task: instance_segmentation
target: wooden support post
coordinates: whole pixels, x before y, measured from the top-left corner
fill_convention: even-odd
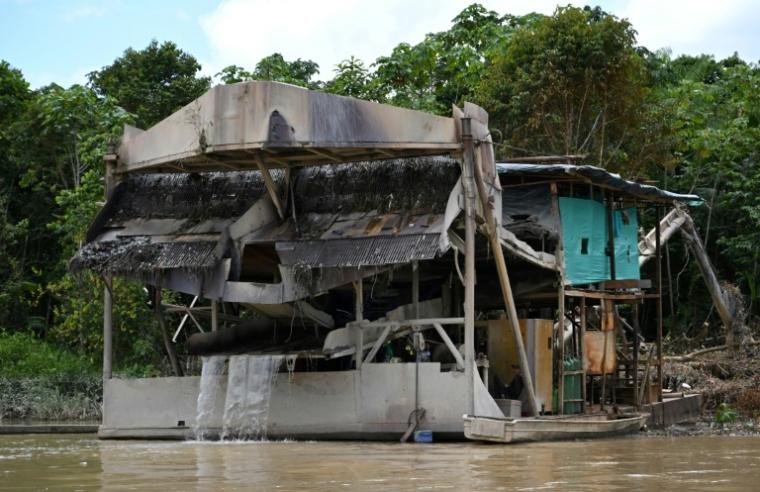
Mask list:
[[[281,198],[279,187],[273,180],[269,171],[260,155],[256,154],[254,158],[261,174],[264,179],[267,189],[271,197],[281,221],[285,219],[284,207]]]
[[[613,216],[614,193],[610,190],[607,194],[607,222],[608,244],[610,267],[610,279],[614,281],[616,278],[615,251]]]
[[[656,233],[655,246],[657,296],[656,300],[657,306],[657,350],[658,364],[657,369],[658,387],[657,402],[662,401],[662,373],[663,365],[662,340],[663,336],[662,329],[662,316],[663,312],[662,305],[662,270],[661,237],[661,207],[656,207]]]
[[[473,174],[468,176],[468,180],[474,179],[481,202],[486,220],[486,227],[493,252],[505,304],[512,329],[514,343],[517,350],[518,360],[523,377],[524,386],[533,417],[539,415],[539,409],[535,394],[535,390],[521,333],[518,317],[505,260],[497,229],[498,226],[493,215],[492,209],[493,205],[489,200],[479,163],[474,163],[471,136],[469,132],[469,119],[462,118],[463,128],[462,134],[465,145],[465,162],[469,161]],[[466,119],[468,124],[468,131],[464,132],[464,124]],[[473,362],[465,360],[469,365]],[[473,223],[474,221],[474,206],[473,208]],[[474,302],[474,288],[473,290],[473,304]],[[472,234],[474,241],[474,230]],[[465,135],[469,136],[465,140]]]
[[[635,407],[639,407],[641,402],[638,397],[638,386],[639,354],[639,304],[635,302],[632,306],[633,310],[633,321],[634,339],[632,349],[633,347],[633,381],[634,403]]]
[[[113,336],[112,334],[113,304],[112,288],[113,284],[111,274],[104,277],[104,320],[103,343],[103,380],[112,379]]]
[[[465,303],[464,307],[465,329],[465,377],[468,385],[466,415],[474,415],[474,321],[475,315],[474,308],[475,264],[475,190],[473,184],[473,167],[471,122],[470,118],[461,118],[462,138],[465,148],[464,152],[462,180],[465,194]]]
[[[585,349],[586,317],[587,314],[586,309],[586,297],[580,297],[580,313],[581,321],[579,335],[579,345],[582,364],[581,391],[582,396],[581,411],[585,413],[586,409],[587,394],[586,383],[586,367],[583,361],[585,357],[584,355]]]
[[[420,318],[419,307],[419,265],[417,259],[412,262],[412,267],[413,271],[412,274],[413,278],[412,287],[413,315],[415,320]]]
[[[212,300],[211,303],[211,323],[212,325],[211,330],[213,331],[217,331],[218,329],[218,303],[216,300]]]
[[[559,208],[557,182],[551,182],[552,206],[552,211],[557,221],[559,228],[559,240],[556,247],[555,254],[556,261],[560,271],[559,276],[558,299],[559,320],[558,341],[559,345],[558,378],[558,415],[564,415],[564,367],[564,363],[565,353],[564,349],[565,291],[564,287],[565,279],[564,256],[562,236],[561,219]]]
[[[359,280],[354,283],[355,291],[355,320],[360,323],[363,319],[363,284],[362,280]]]

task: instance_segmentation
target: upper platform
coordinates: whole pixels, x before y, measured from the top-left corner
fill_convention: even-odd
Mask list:
[[[127,126],[118,153],[117,173],[153,173],[209,171],[234,171],[256,169],[258,160],[268,168],[283,168],[390,158],[446,154],[459,151],[462,147],[458,123],[455,119],[306,89],[282,83],[256,81],[215,87],[179,111],[147,130]]]

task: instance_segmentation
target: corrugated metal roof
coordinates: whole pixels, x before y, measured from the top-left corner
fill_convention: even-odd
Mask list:
[[[385,236],[332,240],[323,240],[284,242],[277,243],[277,250],[283,263],[287,265],[301,264],[312,268],[326,267],[375,266],[408,263],[413,260],[426,260],[435,258],[438,253],[439,234],[418,234],[401,236]]]
[[[219,260],[215,254],[216,242],[206,241],[159,243],[152,243],[148,237],[129,237],[106,241],[94,242],[83,246],[69,262],[69,268],[73,271],[81,271],[90,269],[98,273],[140,275],[151,274],[160,269],[182,268],[193,269],[204,269],[214,267]]]

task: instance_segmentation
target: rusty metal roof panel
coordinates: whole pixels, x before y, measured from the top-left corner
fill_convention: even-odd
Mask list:
[[[219,259],[216,255],[216,241],[154,243],[147,237],[131,237],[90,243],[81,248],[69,263],[69,268],[73,271],[93,270],[97,273],[124,274],[132,276],[149,275],[161,269],[183,268],[190,269],[211,269],[218,263]]]
[[[268,167],[282,167],[292,165],[313,165],[389,157],[401,152],[406,156],[444,154],[462,149],[455,119],[306,89],[276,82],[256,81],[215,87],[196,100],[146,131],[133,128],[126,128],[119,151],[118,172],[180,172],[198,170],[215,170],[256,169],[255,154],[262,158]]]
[[[284,265],[304,265],[312,268],[327,267],[378,266],[385,265],[402,264],[414,260],[427,260],[435,258],[438,254],[439,235],[418,234],[405,236],[380,236],[346,239],[278,242],[276,248]]]

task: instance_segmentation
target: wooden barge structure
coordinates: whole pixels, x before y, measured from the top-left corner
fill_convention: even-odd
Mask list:
[[[267,397],[265,426],[257,428],[257,436],[335,439],[397,439],[413,424],[446,439],[464,439],[463,416],[504,417],[498,404],[519,369],[524,385],[521,403],[509,406],[519,413],[585,414],[623,409],[648,410],[659,424],[692,418],[699,407],[699,396],[672,403],[662,393],[661,219],[678,201],[699,200],[635,182],[587,165],[495,163],[486,111],[468,102],[449,118],[268,82],[251,82],[218,87],[147,131],[127,127],[117,152],[106,156],[106,204],[88,231],[87,242],[69,264],[73,270],[89,269],[105,277],[103,438],[187,438],[197,434],[199,419],[218,435],[228,435],[233,363],[252,372],[255,357],[278,356]],[[112,378],[112,280],[114,275],[148,284],[176,375],[168,378],[128,379]],[[229,357],[219,374],[185,377],[172,344],[186,338],[190,354]],[[194,297],[188,306],[162,302],[162,288]],[[640,241],[639,232],[643,212],[655,214],[655,232]],[[640,258],[653,258],[655,274],[651,282],[641,278]],[[171,337],[168,312],[183,315],[185,320]],[[200,412],[199,399],[204,390],[210,405]],[[642,317],[645,304],[653,315]]]

